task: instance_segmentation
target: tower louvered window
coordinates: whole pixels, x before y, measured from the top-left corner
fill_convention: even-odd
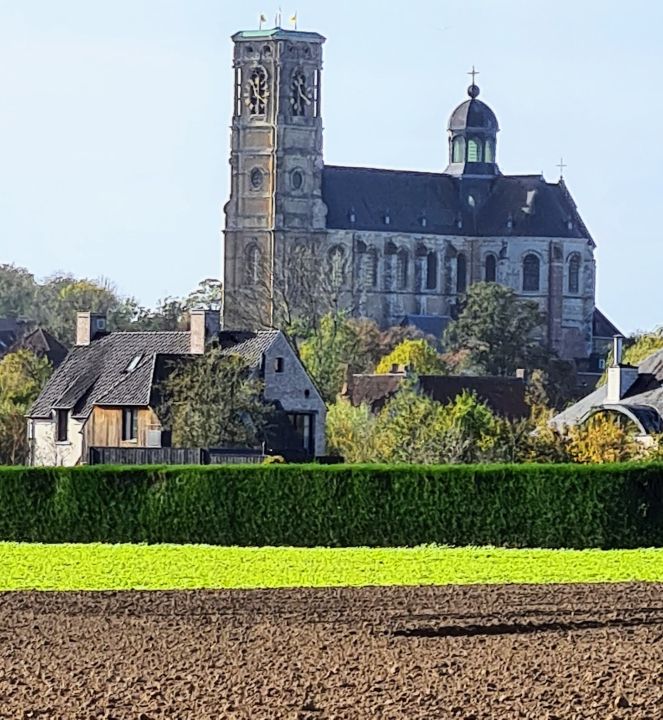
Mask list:
[[[468,147],[467,158],[468,162],[483,162],[483,154],[482,149],[483,149],[481,141],[475,138],[470,138],[468,141]]]
[[[345,282],[345,254],[343,248],[339,246],[335,246],[329,253],[329,271],[332,284],[334,288],[340,288]]]
[[[258,284],[260,276],[261,255],[258,246],[254,244],[247,249],[245,271],[246,269],[246,283],[249,285],[254,285]]]

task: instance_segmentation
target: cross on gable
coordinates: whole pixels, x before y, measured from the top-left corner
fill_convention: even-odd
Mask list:
[[[560,170],[560,178],[564,178],[564,169],[569,166],[567,166],[564,162],[563,157],[562,159],[561,157],[560,162],[557,166]]]

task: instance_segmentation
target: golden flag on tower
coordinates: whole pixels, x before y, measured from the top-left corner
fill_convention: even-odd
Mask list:
[[[296,31],[297,27],[297,12],[296,12],[290,17],[290,21]]]

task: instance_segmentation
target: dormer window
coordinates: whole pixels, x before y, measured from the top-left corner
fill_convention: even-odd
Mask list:
[[[356,214],[354,208],[353,208],[349,211],[348,218],[350,223],[354,224],[356,221]]]
[[[390,216],[389,211],[386,211],[383,218],[385,226],[390,224]]]
[[[570,218],[567,222],[567,229],[570,231],[572,231],[574,227],[573,222]]]
[[[506,227],[508,230],[512,230],[513,226],[513,219],[511,215],[509,215],[506,222]]]
[[[427,219],[425,215],[420,217],[420,224],[422,228],[426,228],[427,226]]]

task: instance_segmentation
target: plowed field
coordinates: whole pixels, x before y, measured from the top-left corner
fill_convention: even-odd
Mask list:
[[[624,584],[620,585],[490,586],[308,590],[83,593],[8,593],[0,595],[0,718],[107,718],[278,719],[307,720],[373,718],[557,719],[663,718],[663,585]]]

